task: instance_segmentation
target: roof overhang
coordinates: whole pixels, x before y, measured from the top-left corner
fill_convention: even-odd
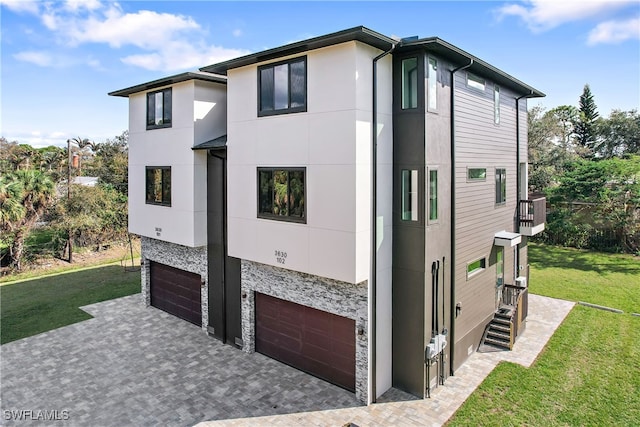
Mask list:
[[[522,238],[519,233],[508,232],[506,231],[502,231],[495,234],[494,239],[494,245],[504,247],[513,247],[519,244]]]
[[[300,53],[328,46],[351,41],[359,41],[382,50],[388,50],[399,41],[391,38],[362,26],[359,26],[341,31],[293,43],[267,50],[247,55],[219,63],[200,68],[200,71],[217,73],[226,75],[228,70]]]
[[[217,138],[198,144],[192,147],[192,150],[199,150],[226,149],[227,143],[227,135],[224,135]]]
[[[133,94],[173,84],[191,80],[197,80],[216,83],[226,84],[227,80],[226,76],[216,74],[207,72],[195,71],[193,72],[188,72],[166,77],[156,80],[119,90],[108,93],[111,96],[116,96],[127,97]]]
[[[526,97],[542,97],[546,96],[544,93],[526,84],[501,70],[457,47],[437,37],[426,38],[413,40],[404,40],[397,49],[398,52],[420,49],[430,52],[448,59],[456,66],[466,65],[473,61],[472,65],[467,69],[474,73],[489,78],[500,85],[511,88],[522,95],[529,95]]]

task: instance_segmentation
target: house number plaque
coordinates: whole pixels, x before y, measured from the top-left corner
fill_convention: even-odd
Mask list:
[[[277,263],[280,264],[285,264],[285,263],[287,256],[287,252],[278,250],[275,250],[274,253],[276,260]]]

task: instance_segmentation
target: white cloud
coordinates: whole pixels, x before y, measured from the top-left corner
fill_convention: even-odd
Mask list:
[[[31,13],[33,14],[37,14],[39,10],[39,5],[37,1],[21,0],[0,0],[0,5],[4,6],[13,11],[18,13],[25,12]]]
[[[239,37],[243,35],[243,31],[240,29],[235,29],[232,31],[232,35],[235,37]]]
[[[199,67],[247,53],[241,50],[225,48],[205,41],[206,32],[195,19],[189,16],[144,10],[126,14],[118,3],[101,2],[100,0],[68,0],[64,2],[42,2],[27,10],[14,0],[0,0],[9,7],[22,7],[25,11],[37,15],[44,26],[52,32],[56,43],[72,49],[83,44],[105,44],[115,49],[134,47],[140,51],[119,58],[123,63],[151,70],[171,71]],[[56,60],[52,55],[34,51],[21,53],[15,56],[19,60],[30,62],[42,66],[61,66],[65,64]],[[101,68],[97,57],[83,63],[95,68]],[[237,36],[242,34],[241,30],[236,30],[232,33]]]
[[[587,42],[589,45],[593,45],[607,43],[618,43],[630,39],[640,39],[640,18],[633,18],[626,20],[612,20],[603,22],[599,24],[589,33]]]
[[[165,46],[162,50],[149,53],[130,55],[120,59],[124,63],[155,71],[158,70],[170,71],[200,67],[233,58],[248,53],[247,51],[226,48],[215,46],[197,46],[181,41],[177,41]]]
[[[44,67],[52,66],[54,63],[53,57],[49,53],[45,52],[33,51],[23,51],[25,52],[20,52],[14,55],[14,58],[21,61],[32,63],[39,66]]]
[[[540,32],[548,30],[558,26],[564,23],[602,16],[605,12],[610,12],[628,5],[637,3],[635,0],[528,0],[521,3],[513,3],[507,4],[499,8],[495,11],[499,20],[509,16],[515,16],[521,18],[532,32]]]

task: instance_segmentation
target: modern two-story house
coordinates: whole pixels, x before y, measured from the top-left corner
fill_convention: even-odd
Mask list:
[[[467,357],[482,345],[511,347],[526,318],[527,238],[544,229],[544,199],[531,200],[527,194],[527,99],[545,94],[439,38],[395,40],[361,26],[203,67],[198,71],[171,76],[110,93],[129,98],[129,230],[142,237],[142,295],[145,302],[202,327],[205,333],[247,352],[257,351],[349,390],[368,404],[392,387],[424,397],[463,364]]]

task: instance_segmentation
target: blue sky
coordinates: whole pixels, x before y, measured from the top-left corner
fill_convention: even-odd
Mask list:
[[[114,1],[94,0],[42,1],[0,0],[1,40],[1,111],[0,134],[8,139],[39,146],[66,144],[66,138],[78,136],[100,142],[119,134],[128,127],[128,104],[125,99],[106,96],[109,92],[245,54],[360,25],[390,36],[437,36],[490,63],[547,94],[546,98],[530,102],[530,106],[541,104],[548,109],[565,104],[576,105],[585,83],[590,84],[600,114],[606,116],[613,109],[640,109],[640,1],[610,0],[533,0],[529,1],[313,2]]]

